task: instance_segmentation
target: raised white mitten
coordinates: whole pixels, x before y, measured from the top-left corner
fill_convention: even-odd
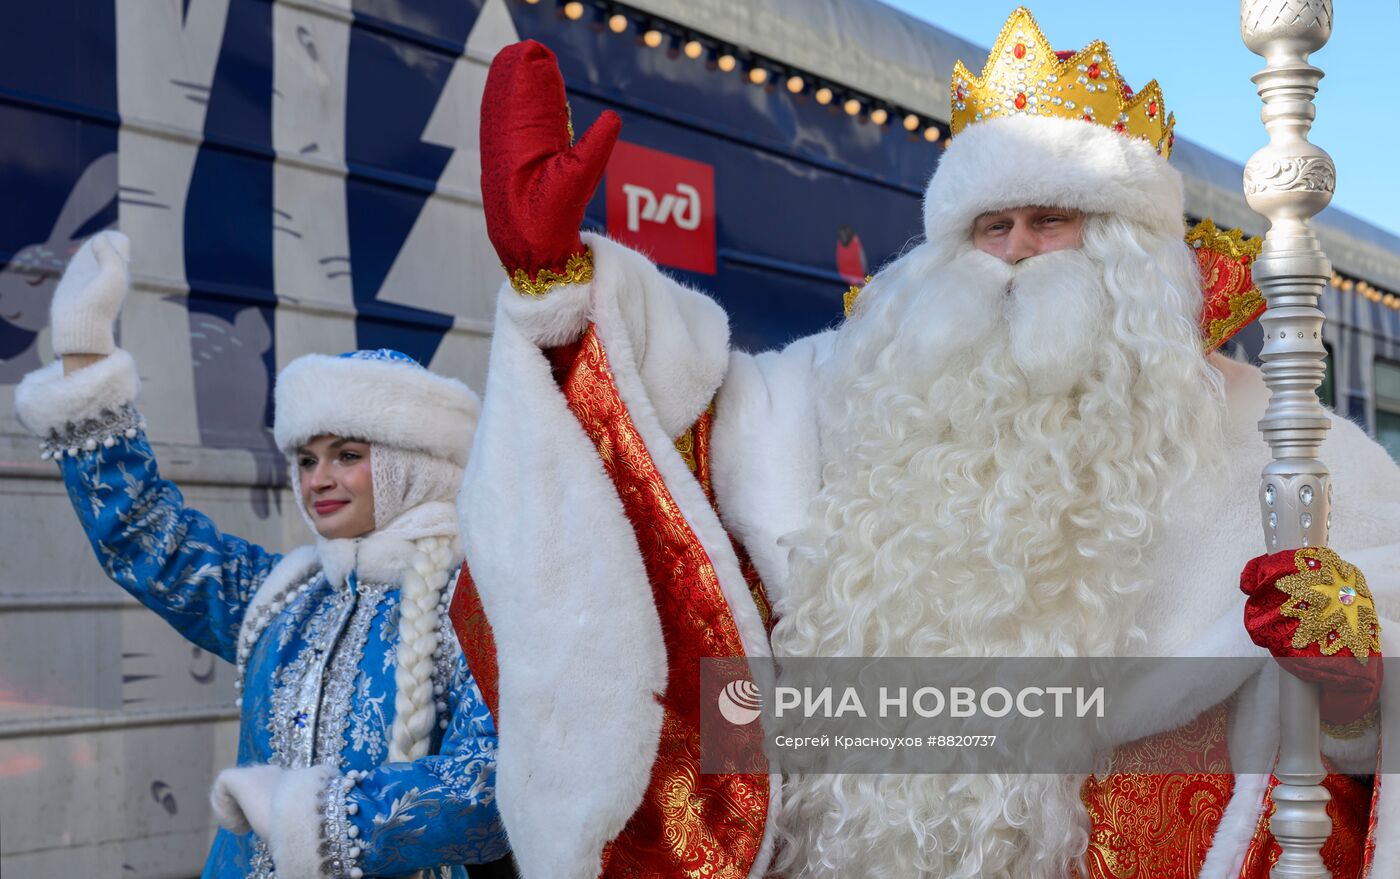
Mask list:
[[[286,770],[280,767],[266,765],[227,768],[217,776],[209,797],[214,815],[220,825],[236,833],[245,833],[250,829],[264,840],[270,839],[272,832],[272,805],[275,792]]]
[[[128,265],[130,250],[129,238],[120,232],[110,230],[99,233],[87,240],[73,256],[56,289],[51,306],[51,334],[55,355],[78,354],[108,355],[115,349],[113,327],[129,288],[130,280]]]

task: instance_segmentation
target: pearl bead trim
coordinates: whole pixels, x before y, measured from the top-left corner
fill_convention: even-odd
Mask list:
[[[95,452],[99,447],[112,448],[120,438],[133,439],[146,428],[146,421],[131,404],[127,404],[115,409],[104,409],[100,414],[77,423],[67,422],[63,431],[52,430],[41,446],[40,457],[44,460],[58,460],[65,456],[75,457],[81,452]]]

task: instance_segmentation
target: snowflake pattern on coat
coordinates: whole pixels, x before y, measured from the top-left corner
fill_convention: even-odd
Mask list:
[[[323,850],[359,852],[325,875],[401,876],[415,872],[466,879],[464,866],[503,858],[509,851],[494,798],[497,730],[455,640],[450,641],[455,659],[437,664],[444,705],[428,756],[412,762],[384,763],[394,716],[394,658],[398,629],[398,584],[360,584],[354,574],[338,589],[319,573],[262,631],[247,661],[240,721],[238,765],[268,763],[294,769],[326,764],[337,770],[323,796],[341,797],[343,807],[322,820]],[[218,530],[206,516],[185,506],[181,491],[159,475],[154,454],[142,431],[131,438],[118,437],[113,445],[62,457],[61,468],[69,497],[101,565],[109,577],[198,646],[235,663],[239,632],[250,601],[282,556]],[[220,879],[275,876],[264,840],[220,829],[203,875]]]

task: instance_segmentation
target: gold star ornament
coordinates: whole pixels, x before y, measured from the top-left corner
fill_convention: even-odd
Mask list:
[[[1281,615],[1300,621],[1293,635],[1292,648],[1302,650],[1315,643],[1324,655],[1332,656],[1346,648],[1363,666],[1372,652],[1380,653],[1379,624],[1372,596],[1363,575],[1358,568],[1344,561],[1333,550],[1323,547],[1311,547],[1298,550],[1294,559],[1298,573],[1280,578],[1274,586],[1290,596],[1280,608]]]

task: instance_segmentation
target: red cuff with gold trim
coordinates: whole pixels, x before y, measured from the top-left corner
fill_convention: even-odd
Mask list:
[[[1362,716],[1375,704],[1382,682],[1378,618],[1370,591],[1361,572],[1326,547],[1311,547],[1259,556],[1248,563],[1241,575],[1241,590],[1248,596],[1244,621],[1252,640],[1272,653],[1288,671],[1305,680],[1322,685],[1322,717],[1331,723],[1344,723]]]

